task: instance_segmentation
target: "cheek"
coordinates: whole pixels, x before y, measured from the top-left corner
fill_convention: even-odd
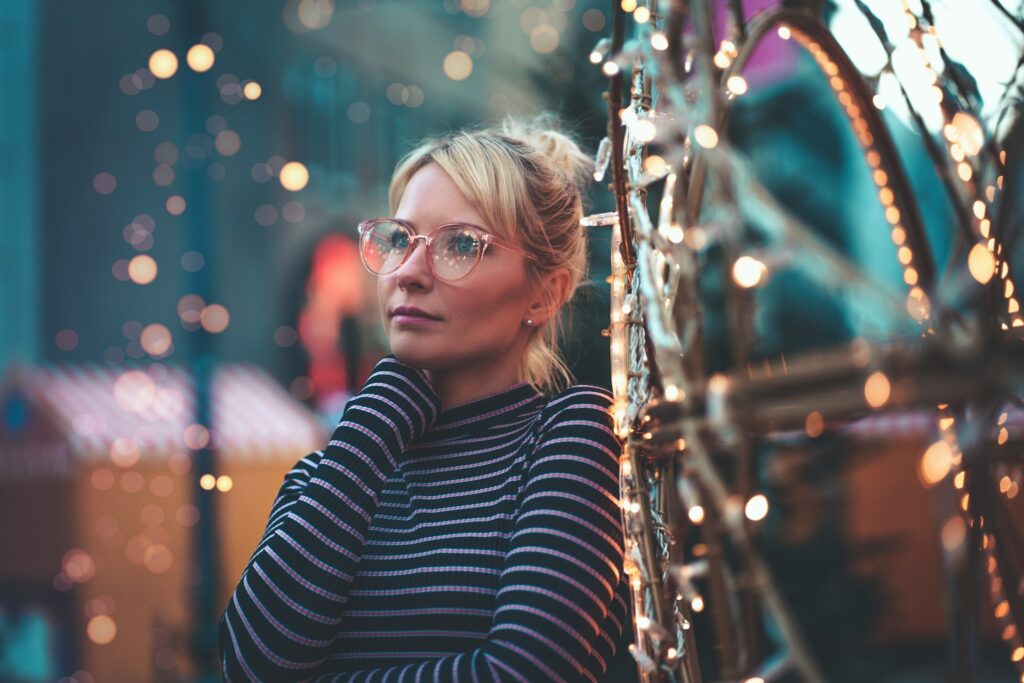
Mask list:
[[[459,292],[457,300],[450,299],[450,310],[457,311],[460,324],[477,329],[487,335],[506,335],[510,319],[517,318],[522,308],[522,292],[514,288],[503,288],[499,291],[494,288],[476,287]]]

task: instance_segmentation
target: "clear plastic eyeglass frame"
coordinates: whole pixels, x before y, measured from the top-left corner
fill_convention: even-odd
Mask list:
[[[361,221],[357,226],[360,237],[360,256],[366,269],[374,275],[387,275],[398,269],[409,259],[415,248],[417,241],[424,240],[426,247],[428,268],[434,277],[445,282],[454,282],[462,280],[469,276],[475,269],[491,244],[514,251],[527,258],[534,259],[532,255],[520,248],[488,232],[484,228],[470,223],[462,222],[448,223],[438,226],[426,234],[417,234],[411,224],[403,219],[383,217]],[[457,278],[448,278],[438,275],[434,270],[432,245],[434,237],[441,230],[450,227],[460,227],[469,228],[482,245],[473,262],[464,275]],[[364,250],[364,243],[371,229],[381,222],[395,223],[402,226],[408,234],[409,244],[402,259],[391,269],[381,272],[374,269],[367,262]]]

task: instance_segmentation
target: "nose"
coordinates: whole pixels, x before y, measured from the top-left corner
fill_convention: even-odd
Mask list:
[[[426,244],[424,239],[414,239],[411,252],[402,265],[392,274],[401,288],[417,286],[423,289],[429,289],[433,283],[433,277],[429,267]]]

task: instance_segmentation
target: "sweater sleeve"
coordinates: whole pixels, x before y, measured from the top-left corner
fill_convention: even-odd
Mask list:
[[[492,627],[480,647],[465,652],[384,668],[373,668],[321,676],[316,682],[360,683],[372,681],[466,683],[596,680],[594,674],[603,673],[616,646],[627,612],[622,579],[624,546],[617,470],[622,441],[614,434],[610,394],[600,386],[576,385],[552,400],[527,474],[521,502],[499,584]],[[601,633],[602,625],[610,612],[616,634]]]
[[[441,408],[438,396],[420,371],[388,355],[377,364],[361,391],[350,399],[326,448],[303,459],[286,477],[271,512],[267,527],[220,619],[219,635],[223,677],[229,681],[298,681],[312,678],[329,653],[343,617],[350,587],[363,550],[365,535],[378,505],[378,496],[405,448],[434,422]]]

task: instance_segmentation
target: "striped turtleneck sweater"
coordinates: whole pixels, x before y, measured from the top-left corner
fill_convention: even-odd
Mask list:
[[[361,390],[348,403],[327,447],[300,460],[285,477],[263,535],[227,605],[219,626],[223,675],[228,681],[485,682],[598,681],[610,661],[628,619],[628,584],[624,572],[617,461],[622,444],[613,430],[610,393],[602,387],[578,384],[549,399],[524,382],[441,412],[440,400],[422,373],[389,354],[379,362]]]

